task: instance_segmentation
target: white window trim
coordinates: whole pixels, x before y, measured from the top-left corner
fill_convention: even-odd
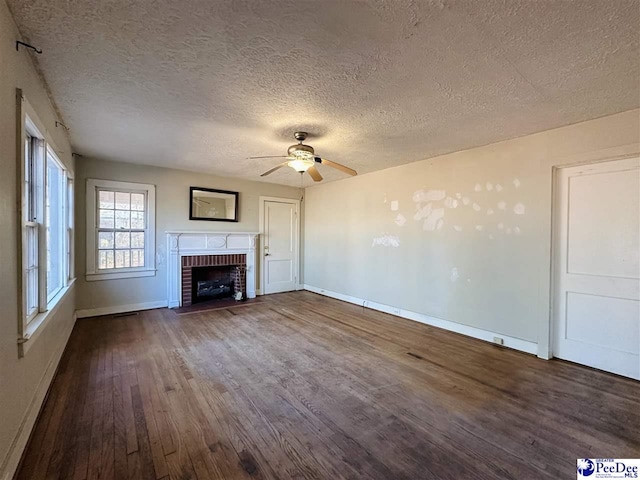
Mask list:
[[[63,299],[74,284],[76,279],[74,277],[64,286],[57,293],[48,304],[46,311],[38,313],[29,323],[24,330],[22,335],[18,341],[20,348],[20,357],[24,356],[35,343],[35,341],[40,335],[48,321],[55,316],[58,309]]]
[[[88,179],[86,187],[86,212],[87,216],[86,231],[86,281],[93,281],[156,276],[155,262],[155,186],[150,184],[135,183],[96,179]],[[146,231],[147,235],[145,239],[145,267],[139,268],[114,269],[110,271],[100,270],[97,264],[97,242],[96,238],[97,228],[97,197],[96,193],[98,188],[129,191],[145,192],[147,200],[146,213]]]
[[[49,147],[54,153],[58,151],[47,130],[28,100],[24,97],[21,89],[16,89],[16,98],[18,109],[18,134],[20,148],[17,149],[17,161],[19,166],[20,200],[20,209],[18,218],[21,235],[21,246],[19,252],[19,285],[21,290],[18,296],[18,354],[20,358],[24,357],[44,330],[46,325],[56,314],[63,300],[76,281],[71,270],[70,277],[56,294],[46,303],[46,268],[38,276],[39,283],[44,276],[44,289],[40,284],[39,291],[40,296],[44,290],[45,304],[40,302],[39,310],[27,320],[25,316],[26,298],[25,271],[24,264],[25,226],[34,222],[26,221],[23,213],[26,206],[24,184],[25,179],[24,162],[24,138],[26,133],[41,139],[44,143],[44,150]],[[73,178],[73,174],[62,161],[58,161],[68,178]],[[40,260],[39,270],[46,264],[46,249],[43,245],[39,252],[45,251],[45,258]],[[46,152],[43,164],[38,167],[45,169],[44,175],[46,175]],[[46,188],[46,176],[43,176],[44,182],[41,188]],[[38,227],[42,229],[42,222],[37,222]],[[42,233],[38,232],[38,237],[42,239]],[[39,212],[41,217],[43,212]]]

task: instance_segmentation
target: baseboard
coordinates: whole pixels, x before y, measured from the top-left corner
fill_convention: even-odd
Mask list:
[[[147,302],[135,304],[113,306],[90,309],[85,309],[77,310],[76,313],[78,318],[83,318],[115,314],[144,310],[167,307],[168,304],[166,300],[163,301]]]
[[[355,304],[415,321],[492,343],[495,336],[504,339],[503,346],[531,354],[537,355],[537,343],[507,336],[503,334],[481,329],[423,314],[390,306],[360,298],[347,295],[305,284],[304,286],[305,290],[347,302]]]
[[[53,354],[51,360],[47,366],[21,424],[17,434],[2,465],[0,467],[0,480],[12,480],[20,464],[21,460],[42,407],[48,395],[50,386],[56,374],[59,363],[68,343],[69,339],[77,318],[76,312],[73,314],[73,321],[69,329],[65,334],[63,345],[58,352]]]
[[[294,291],[298,291],[305,290],[305,285],[301,284],[296,284],[294,290]],[[256,295],[259,296],[263,295],[261,289],[257,289],[256,291]]]

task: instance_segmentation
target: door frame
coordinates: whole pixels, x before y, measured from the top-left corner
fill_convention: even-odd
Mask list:
[[[264,295],[263,288],[265,284],[265,275],[266,271],[265,267],[264,244],[265,208],[265,202],[269,201],[272,202],[291,204],[296,206],[295,224],[294,229],[295,233],[294,248],[294,264],[295,286],[295,290],[299,290],[303,289],[300,273],[300,253],[301,223],[300,219],[301,215],[300,208],[302,202],[298,199],[264,196],[259,196],[259,244],[258,261],[260,269],[260,288],[256,290],[256,295]]]
[[[551,230],[549,294],[549,316],[547,325],[548,345],[546,351],[539,351],[538,355],[540,358],[549,359],[555,358],[554,345],[555,345],[556,313],[558,310],[558,295],[557,288],[560,263],[559,255],[560,249],[559,245],[561,232],[559,227],[560,219],[560,206],[559,189],[560,173],[563,169],[604,163],[634,158],[640,156],[640,152],[633,148],[631,153],[627,153],[619,155],[591,158],[586,160],[552,166],[552,187],[551,210]]]

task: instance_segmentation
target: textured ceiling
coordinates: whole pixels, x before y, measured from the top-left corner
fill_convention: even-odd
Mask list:
[[[640,104],[640,3],[636,0],[439,0],[378,0],[356,1],[328,0],[151,0],[131,1],[7,0],[22,34],[45,52],[36,56],[69,131],[76,152],[99,158],[179,168],[254,179],[280,160],[245,160],[245,156],[284,154],[295,130],[307,130],[317,153],[364,173],[635,108]],[[299,186],[299,177],[287,167],[265,180]],[[345,174],[320,166],[326,180],[343,178]]]

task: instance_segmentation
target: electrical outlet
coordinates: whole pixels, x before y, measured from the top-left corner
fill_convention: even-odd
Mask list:
[[[498,345],[504,345],[504,339],[500,337],[493,337],[493,343],[494,343]]]

